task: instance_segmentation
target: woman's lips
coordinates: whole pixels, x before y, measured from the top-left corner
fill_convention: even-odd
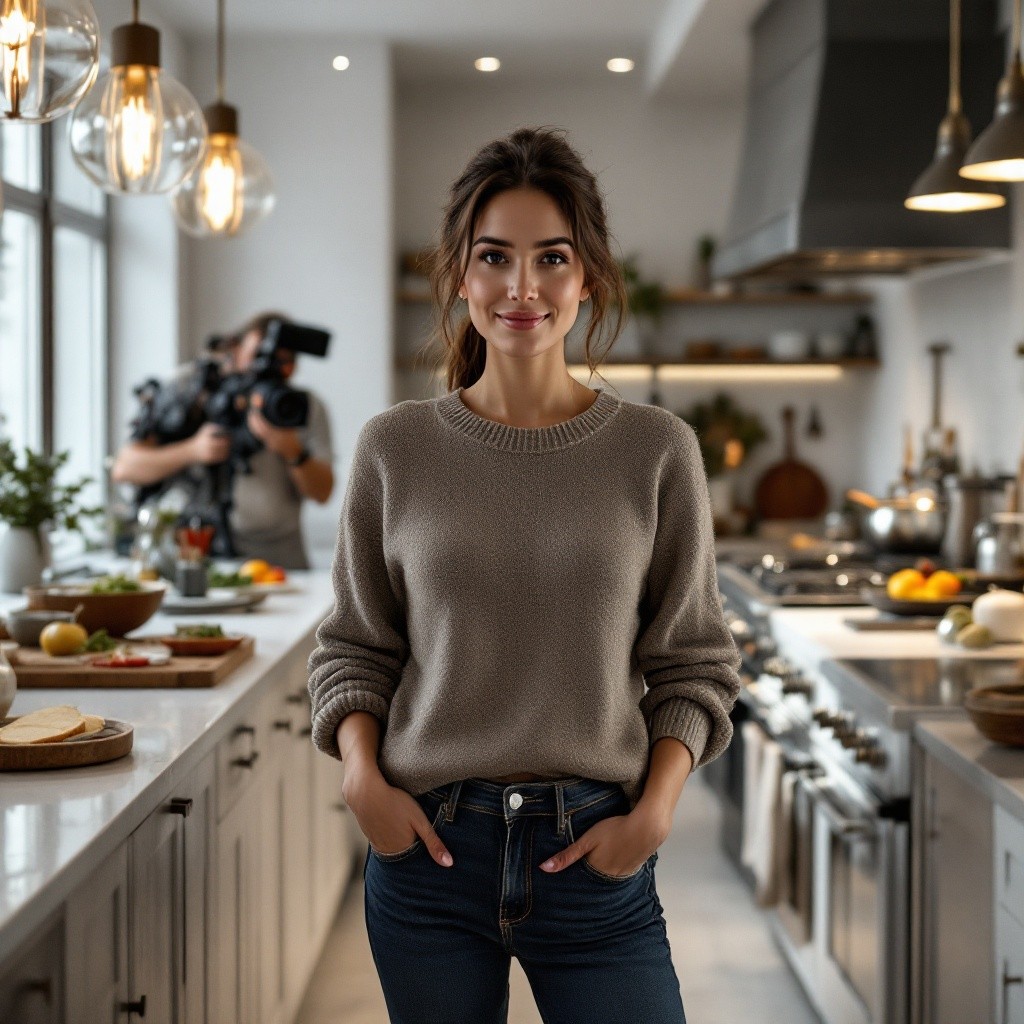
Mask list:
[[[514,330],[524,331],[533,329],[547,318],[547,314],[528,315],[524,314],[509,314],[503,315],[499,314],[498,317],[505,325]]]

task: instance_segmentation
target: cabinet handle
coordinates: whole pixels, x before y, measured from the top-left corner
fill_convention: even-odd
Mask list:
[[[255,735],[256,730],[254,726],[250,725],[239,725],[234,730],[234,735],[236,736],[244,734]]]
[[[165,809],[169,813],[174,813],[179,814],[183,817],[188,817],[191,812],[193,801],[191,798],[172,798]]]
[[[292,728],[292,724],[291,720],[278,720],[274,722],[274,729],[291,732]]]
[[[312,735],[312,726],[305,726],[299,730],[298,736],[307,737]]]
[[[338,802],[332,805],[334,809],[344,813],[348,811],[348,805],[343,802]]]
[[[258,758],[259,755],[257,751],[253,751],[248,757],[240,757],[232,760],[231,765],[247,768],[252,768]]]
[[[119,1011],[130,1014],[137,1014],[140,1018],[145,1016],[146,997],[144,993],[139,1000],[134,1002],[121,1002],[119,1005]]]
[[[286,698],[287,703],[297,705],[303,703],[304,697],[302,693],[289,694]]]

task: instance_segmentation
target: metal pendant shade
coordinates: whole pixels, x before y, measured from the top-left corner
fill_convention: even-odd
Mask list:
[[[1021,63],[1021,0],[1013,0],[1013,22],[1010,57],[1006,73],[998,85],[995,117],[966,153],[961,173],[965,178],[984,181],[1024,181],[1024,74]]]
[[[195,169],[174,192],[171,198],[172,208],[177,223],[186,232],[196,237],[233,237],[239,235],[264,218],[273,208],[275,201],[273,179],[264,159],[252,146],[239,138],[238,109],[224,101],[224,0],[218,0],[217,57],[217,102],[204,109],[211,140],[206,154]]]
[[[907,209],[930,212],[959,213],[998,208],[1006,204],[1006,198],[992,186],[980,185],[962,176],[960,168],[971,141],[971,127],[962,109],[960,86],[960,0],[950,0],[950,74],[948,112],[940,124],[935,154],[932,162],[915,181],[904,203]]]

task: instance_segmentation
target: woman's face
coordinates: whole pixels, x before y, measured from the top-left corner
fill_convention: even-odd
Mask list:
[[[469,263],[458,294],[468,302],[470,316],[477,331],[491,344],[509,355],[532,355],[562,343],[577,317],[580,302],[589,297],[589,290],[584,284],[584,269],[571,238],[570,227],[555,201],[546,193],[533,189],[515,189],[495,195],[481,211],[472,235]]]

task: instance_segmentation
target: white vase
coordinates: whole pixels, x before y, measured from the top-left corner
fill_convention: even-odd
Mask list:
[[[7,526],[0,535],[0,592],[20,594],[25,586],[40,584],[42,571],[52,563],[52,555],[49,538],[45,529],[41,528],[38,534],[30,528]]]

